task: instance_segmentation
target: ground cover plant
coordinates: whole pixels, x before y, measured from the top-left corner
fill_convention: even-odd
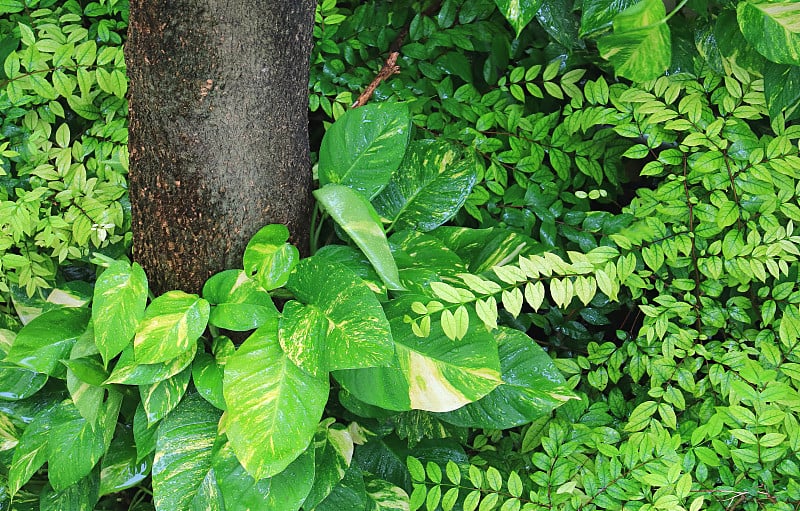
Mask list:
[[[1,509],[481,509],[752,509],[791,510],[800,502],[799,352],[800,296],[797,291],[800,158],[794,112],[798,12],[791,2],[683,2],[669,11],[661,2],[465,2],[319,3],[310,91],[315,158],[314,255],[301,259],[282,226],[266,226],[253,237],[240,266],[209,278],[200,296],[177,291],[148,297],[146,274],[126,257],[123,37],[125,3],[1,2],[2,166],[6,194],[1,200],[5,305],[0,351]],[[636,65],[640,51],[653,52],[645,67]],[[787,85],[776,91],[776,72]]]

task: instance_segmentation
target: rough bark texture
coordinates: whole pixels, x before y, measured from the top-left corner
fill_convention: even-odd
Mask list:
[[[302,252],[307,245],[311,179],[307,129],[309,57],[312,43],[314,0],[131,0],[129,34],[125,52],[130,82],[130,194],[133,220],[134,258],[146,269],[152,290],[158,294],[174,288],[198,293],[205,279],[221,269],[241,267],[241,258],[248,239],[266,223],[285,223]]]

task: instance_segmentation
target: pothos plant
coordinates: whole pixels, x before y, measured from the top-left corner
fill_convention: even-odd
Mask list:
[[[595,292],[607,254],[598,253],[572,265],[544,253],[530,238],[501,229],[475,229],[441,226],[461,209],[475,182],[479,163],[470,153],[443,142],[411,139],[411,118],[404,104],[373,104],[347,113],[329,129],[322,143],[318,171],[321,187],[314,193],[325,216],[333,219],[345,244],[325,246],[301,260],[284,225],[268,225],[255,234],[244,253],[242,268],[224,271],[208,279],[200,296],[175,290],[148,301],[147,277],[139,264],[110,260],[97,280],[90,303],[52,309],[29,321],[18,333],[1,330],[0,429],[5,464],[0,501],[42,509],[93,509],[103,496],[152,481],[153,504],[157,510],[220,509],[258,509],[262,510],[407,509],[411,483],[402,446],[465,427],[507,428],[526,423],[574,398],[549,356],[526,333],[497,325],[497,299],[513,312],[522,306],[522,293],[537,293],[540,276],[582,271],[582,299]],[[391,470],[369,465],[358,452],[368,450],[394,460]],[[471,291],[447,282],[463,282],[483,295],[476,312],[460,304]],[[440,464],[459,456],[457,448],[431,453]],[[239,346],[231,340],[230,332],[250,333]]]

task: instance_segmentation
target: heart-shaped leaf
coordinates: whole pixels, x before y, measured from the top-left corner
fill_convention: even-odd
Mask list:
[[[389,181],[391,175],[401,162],[407,146],[412,125],[409,110],[405,104],[397,103],[372,103],[347,112],[328,128],[323,138],[320,149],[318,170],[321,187],[331,183],[344,185],[360,192],[369,199],[375,196]]]
[[[99,277],[95,285],[92,312],[96,343],[105,364],[122,351],[131,340],[136,332],[136,328],[144,315],[148,293],[147,278],[142,268],[137,263],[131,265],[121,260],[112,263]]]
[[[292,269],[299,259],[299,251],[293,245],[286,243],[290,235],[287,226],[279,224],[270,224],[260,229],[249,241],[243,257],[243,263],[246,274],[254,277],[263,288],[267,290],[275,289],[284,285]]]
[[[170,291],[155,299],[147,308],[144,319],[138,327],[134,341],[134,353],[136,362],[143,364],[153,364],[174,359],[193,348],[197,340],[206,328],[210,312],[209,303],[196,295],[188,294],[181,291]]]
[[[292,300],[285,305],[280,324],[279,339],[284,352],[297,365],[313,375],[322,376],[331,370],[388,365],[395,355],[388,321],[376,296],[360,278],[348,269],[334,263],[313,257],[301,262],[286,286],[301,303]]]
[[[313,377],[293,364],[283,352],[278,341],[277,321],[271,321],[254,332],[227,361],[224,374],[223,393],[228,407],[227,434],[236,455],[249,474],[258,479],[275,475],[283,470],[306,449],[314,434],[328,396],[329,384],[327,376],[320,378]]]
[[[401,166],[393,175],[388,185],[373,201],[376,211],[384,217],[392,220],[392,229],[399,231],[407,229],[426,232],[432,230],[452,218],[463,206],[476,181],[476,163],[471,153],[464,154],[454,146],[446,141],[420,140],[412,143]]]
[[[77,339],[86,329],[90,315],[89,310],[82,308],[61,308],[46,312],[35,318],[19,331],[5,361],[27,368],[36,372],[56,376],[64,375],[65,369],[59,360],[68,358],[71,350]]]
[[[521,32],[523,28],[533,19],[540,7],[541,0],[494,0],[500,10],[515,30],[517,37]]]
[[[204,284],[202,296],[214,306],[210,311],[209,323],[220,328],[235,331],[247,331],[256,329],[270,318],[278,316],[278,312],[268,292],[258,283],[241,270],[227,270],[213,276]],[[285,284],[284,280],[281,285]]]

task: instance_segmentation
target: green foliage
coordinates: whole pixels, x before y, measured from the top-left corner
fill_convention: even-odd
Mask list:
[[[114,0],[90,3],[37,1],[35,11],[21,1],[9,0],[0,4],[0,88],[0,290],[6,314],[13,298],[18,314],[35,295],[34,305],[51,296],[50,288],[63,286],[65,280],[89,279],[89,255],[97,250],[118,258],[126,249],[129,224],[125,176],[128,166],[126,81],[122,42],[127,25],[127,2]]]

